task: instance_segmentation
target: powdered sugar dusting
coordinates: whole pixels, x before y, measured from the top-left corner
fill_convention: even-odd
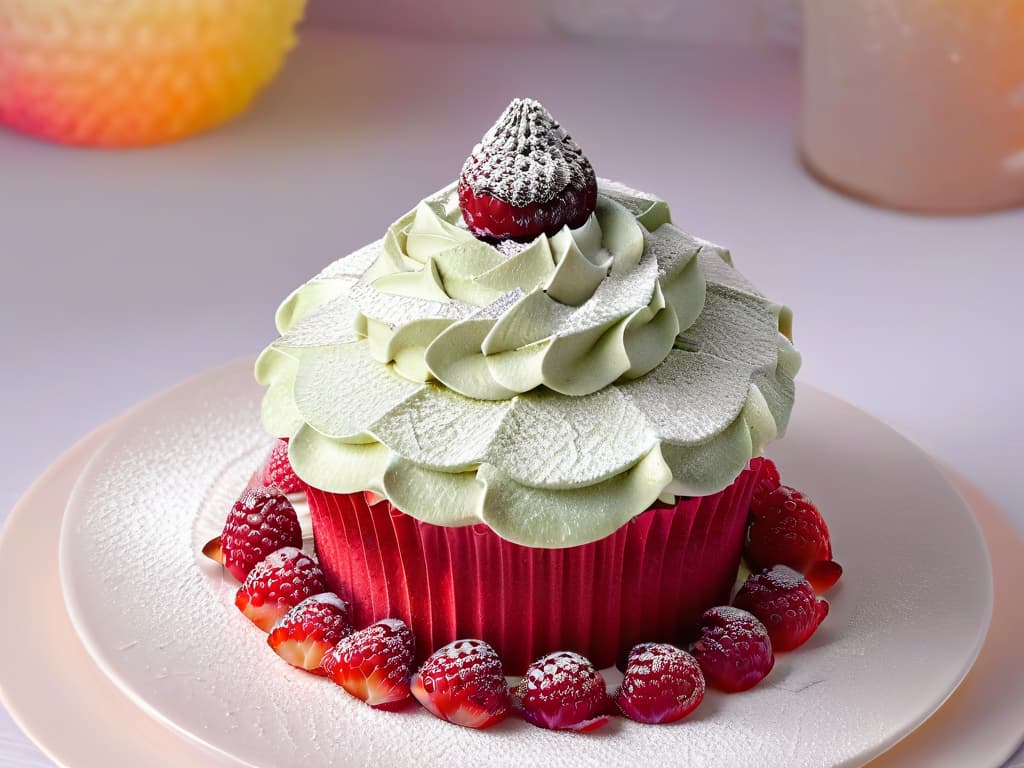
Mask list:
[[[624,689],[629,689],[637,684],[637,676],[648,675],[660,675],[673,668],[689,661],[695,664],[695,660],[683,650],[667,644],[651,643],[645,643],[635,647],[630,654],[627,669],[627,673],[622,684]]]
[[[445,302],[393,294],[378,290],[366,282],[358,281],[352,285],[349,296],[354,306],[366,317],[385,323],[392,327],[400,327],[419,320],[436,318],[456,320],[466,317],[473,311],[473,307],[455,300]]]
[[[346,256],[341,258],[329,265],[317,275],[317,279],[335,279],[345,277],[356,278],[361,277],[380,255],[384,241],[383,237],[360,248]]]
[[[315,561],[299,549],[294,547],[283,547],[268,556],[260,565],[261,570],[270,571],[274,571],[291,565],[296,569],[300,569],[315,566]]]
[[[377,622],[375,626],[380,625],[392,632],[399,633],[405,626],[404,622],[398,619],[388,618]]]
[[[749,612],[732,606],[718,606],[705,613],[704,623],[708,625],[735,627],[742,628],[746,631],[753,631],[749,628],[756,627],[757,621]]]
[[[462,168],[462,178],[477,195],[488,194],[519,208],[532,203],[548,203],[568,187],[582,191],[594,174],[589,162],[578,145],[542,105],[535,100],[516,98],[476,146]]]
[[[654,201],[660,201],[661,198],[650,193],[638,190],[618,181],[601,178],[600,185],[601,190],[607,194],[613,195],[617,200],[621,198],[627,201],[637,198]]]
[[[470,319],[484,319],[497,320],[506,314],[524,298],[525,294],[521,289],[517,288],[505,294],[504,294],[488,305],[479,309],[470,316]]]
[[[347,343],[358,340],[359,336],[356,325],[358,310],[348,295],[343,294],[325,303],[302,318],[283,335],[279,341],[282,347],[312,347],[330,344]]]
[[[497,658],[497,654],[492,647],[482,641],[473,639],[453,641],[435,652],[435,656],[444,658],[451,661],[462,659],[472,655],[489,656]]]
[[[505,695],[505,680],[500,659],[493,647],[483,641],[474,639],[463,639],[454,641],[437,650],[423,665],[419,671],[420,678],[431,678],[431,686],[435,691],[441,680],[449,686],[471,685],[483,691]]]
[[[360,631],[343,638],[330,655],[332,659],[324,664],[328,670],[339,662],[349,665],[359,666],[371,661],[391,682],[404,683],[408,678],[408,668],[413,658],[413,636],[407,625],[399,619],[383,619]]]
[[[625,715],[640,722],[651,723],[665,723],[674,721],[686,716],[700,704],[705,695],[705,681],[698,662],[692,655],[674,646],[661,643],[645,643],[637,646],[630,652],[626,670],[621,686],[615,696],[616,704]]]
[[[760,576],[772,586],[782,589],[794,589],[799,587],[803,584],[805,580],[802,574],[787,566],[783,565],[777,565],[772,568]]]
[[[525,250],[532,244],[528,242],[520,242],[516,240],[507,239],[498,241],[494,246],[501,254],[507,258],[512,258]]]
[[[348,602],[342,599],[335,594],[330,592],[323,592],[306,599],[305,603],[315,603],[319,605],[324,605],[331,606],[341,611],[349,611],[349,606]]]
[[[588,731],[605,725],[608,720],[604,715],[608,702],[605,681],[586,658],[574,652],[562,651],[544,656],[531,664],[516,690],[516,698],[520,701],[523,717],[534,725],[555,730]]]
[[[587,659],[574,652],[564,651],[550,654],[533,663],[527,671],[523,685],[541,699],[556,698],[560,700],[565,697],[567,692],[584,697],[589,696],[596,686],[604,690],[604,682]]]

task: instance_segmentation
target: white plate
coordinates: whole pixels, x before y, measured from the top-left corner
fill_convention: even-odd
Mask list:
[[[66,615],[55,560],[45,555],[56,552],[63,513],[70,490],[98,443],[114,429],[111,423],[61,457],[33,486],[12,511],[0,542],[0,584],[17,579],[23,588],[4,593],[2,614],[22,617],[40,632],[26,645],[17,634],[0,634],[0,698],[28,735],[59,765],[81,768],[109,768],[112,764],[154,767],[228,768],[239,763],[217,755],[157,724],[136,707],[96,667],[80,643]],[[995,583],[994,618],[981,653],[965,681],[937,713],[894,748],[870,763],[872,768],[999,766],[1014,749],[1024,732],[1024,666],[1019,663],[1018,645],[1024,633],[1024,602],[1017,599],[1018,565],[1024,544],[1003,513],[962,478],[953,478],[981,523],[992,558]],[[81,712],[104,712],[104,717],[81,718]],[[50,693],[59,685],[59,698]]]
[[[983,641],[991,612],[991,573],[983,539],[970,511],[936,466],[915,445],[856,409],[809,387],[802,387],[789,436],[772,448],[788,482],[805,489],[824,507],[846,575],[832,596],[832,615],[811,641],[797,652],[780,656],[772,676],[744,695],[710,695],[696,715],[676,727],[644,727],[620,719],[602,735],[576,739],[509,721],[484,733],[451,727],[416,709],[399,715],[370,711],[326,681],[290,669],[267,649],[261,635],[230,606],[233,586],[198,556],[198,546],[213,533],[266,443],[256,421],[258,392],[247,364],[233,364],[202,375],[137,410],[87,468],[69,503],[61,536],[62,583],[71,619],[99,665],[142,707],[195,739],[250,765],[564,764],[568,766],[631,763],[685,764],[691,766],[859,765],[881,752],[925,720],[950,694],[969,669]]]
[[[0,633],[0,699],[28,735],[59,765],[77,768],[109,768],[112,764],[154,767],[228,768],[239,763],[217,755],[161,726],[137,708],[99,671],[83,648],[65,613],[55,558],[47,556],[57,550],[60,526],[70,490],[98,444],[113,431],[113,422],[66,453],[43,474],[12,511],[0,541],[0,584],[17,579],[23,588],[4,593],[1,614],[20,617],[39,630],[32,643],[23,643],[18,635]],[[1024,734],[1024,666],[1019,663],[1018,645],[1024,634],[1024,602],[1016,599],[1019,564],[1024,544],[1003,513],[962,478],[953,477],[981,524],[991,553],[995,583],[994,617],[982,650],[968,677],[938,712],[903,741],[870,764],[872,768],[999,766],[1012,751]],[[81,712],[103,712],[105,717],[83,718]],[[50,693],[59,686],[59,698]]]

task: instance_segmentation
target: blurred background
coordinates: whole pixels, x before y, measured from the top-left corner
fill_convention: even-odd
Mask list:
[[[526,0],[516,3],[475,3],[468,0],[454,0],[426,5],[393,0],[372,4],[321,2],[310,6],[309,21],[342,30],[359,29],[377,34],[450,39],[470,37],[495,40],[576,38],[582,39],[653,40],[735,46],[757,45],[779,40],[797,45],[801,15],[798,0],[574,0]]]
[[[225,360],[257,354],[274,336],[273,311],[292,289],[330,262],[374,238],[421,197],[453,180],[474,144],[514,95],[540,99],[582,146],[599,174],[667,198],[680,227],[730,247],[738,267],[767,294],[794,308],[796,343],[805,356],[801,379],[849,400],[909,435],[990,493],[1024,531],[1024,512],[1015,480],[1024,412],[1016,387],[1024,372],[1016,335],[1024,242],[1024,1],[843,0],[579,0],[520,0],[516,3],[311,0],[291,49],[291,27],[302,10],[301,0],[281,0],[281,18],[260,29],[249,60],[228,52],[213,21],[177,32],[200,52],[193,60],[146,18],[112,24],[92,5],[52,14],[57,0],[0,0],[0,124],[0,194],[0,302],[7,322],[0,417],[10,437],[0,449],[0,522],[36,476],[77,439],[142,399]],[[0,714],[0,765],[46,765]],[[184,61],[210,62],[188,76],[163,63],[170,50]],[[154,71],[164,75],[170,107],[151,82]],[[107,116],[96,117],[96,105],[117,91]],[[249,43],[229,24],[234,44]],[[126,107],[144,95],[147,107]]]

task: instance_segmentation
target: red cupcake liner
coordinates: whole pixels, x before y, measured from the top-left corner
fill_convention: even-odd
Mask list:
[[[740,561],[749,505],[761,462],[756,458],[731,486],[714,495],[680,499],[675,506],[656,505],[605,538],[584,545],[561,549],[531,548],[506,541],[485,526],[443,527],[418,521],[384,501],[368,506],[363,494],[333,494],[309,487],[308,496],[318,557],[329,587],[352,605],[355,626],[364,626],[387,617],[402,618],[415,633],[418,660],[458,638],[481,638],[496,648],[508,674],[521,674],[532,660],[555,650],[576,650],[600,668],[616,664],[638,642],[685,643],[694,637],[700,616],[707,608],[727,603]]]

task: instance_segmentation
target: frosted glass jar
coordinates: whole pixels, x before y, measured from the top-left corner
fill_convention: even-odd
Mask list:
[[[1024,0],[804,0],[804,40],[802,74],[801,138],[803,158],[812,172],[833,186],[881,205],[930,212],[971,212],[1024,204]]]

